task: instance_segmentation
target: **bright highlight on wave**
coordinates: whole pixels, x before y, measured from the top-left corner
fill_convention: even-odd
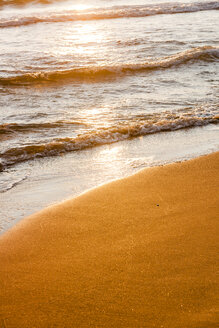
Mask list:
[[[171,14],[184,13],[189,13],[201,11],[214,10],[219,10],[219,1],[205,1],[207,2],[180,3],[174,2],[173,4],[169,2],[162,4],[151,5],[115,6],[112,7],[88,9],[88,7],[82,5],[74,6],[74,10],[69,10],[55,11],[43,13],[38,13],[24,16],[20,15],[15,17],[4,18],[0,19],[0,28],[12,27],[32,24],[41,23],[53,23],[57,22],[78,21],[84,21],[106,19],[111,19],[133,17],[143,17],[155,15]]]

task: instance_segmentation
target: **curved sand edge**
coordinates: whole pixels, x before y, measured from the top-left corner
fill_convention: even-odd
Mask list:
[[[74,199],[48,208],[24,220],[0,238],[0,279],[1,283],[0,296],[0,327],[163,327],[185,327],[209,328],[217,326],[217,292],[216,268],[218,245],[218,202],[217,185],[219,152],[190,161],[142,170],[138,173],[125,179],[118,180],[90,191]]]

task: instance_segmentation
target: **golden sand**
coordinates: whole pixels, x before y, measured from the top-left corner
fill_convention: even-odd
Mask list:
[[[46,209],[24,220],[0,238],[0,327],[35,327],[39,328],[46,327],[113,327],[138,328],[143,327],[208,328],[217,327],[218,320],[217,281],[216,277],[218,255],[218,195],[217,184],[219,152],[190,161],[147,169],[131,177],[113,182],[90,191],[74,199]]]

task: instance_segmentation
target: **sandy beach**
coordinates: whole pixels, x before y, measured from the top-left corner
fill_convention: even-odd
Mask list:
[[[218,287],[216,274],[218,270],[218,172],[219,152],[192,160],[143,170],[133,176],[104,185],[85,193],[78,197],[48,208],[23,220],[0,237],[0,327],[38,327],[119,327],[212,328],[218,325]]]

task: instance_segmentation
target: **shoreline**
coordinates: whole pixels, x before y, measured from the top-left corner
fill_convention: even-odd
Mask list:
[[[144,137],[77,152],[70,153],[64,156],[38,160],[21,164],[13,170],[1,174],[2,180],[2,188],[9,189],[1,194],[0,207],[0,234],[2,234],[24,218],[48,206],[79,195],[84,192],[111,181],[129,176],[141,169],[190,159],[214,152],[218,150],[218,146],[217,137],[218,127],[212,125],[204,127],[197,127],[191,130],[181,130],[154,135]],[[10,185],[14,185],[13,189]]]
[[[0,236],[0,263],[3,263],[0,273],[0,279],[5,287],[0,290],[0,322],[7,327],[47,327],[51,326],[66,327],[209,327],[217,327],[216,273],[217,243],[217,215],[218,209],[217,184],[219,152],[186,161],[143,169],[131,176],[105,184],[83,193],[77,197],[49,207],[23,220]]]

